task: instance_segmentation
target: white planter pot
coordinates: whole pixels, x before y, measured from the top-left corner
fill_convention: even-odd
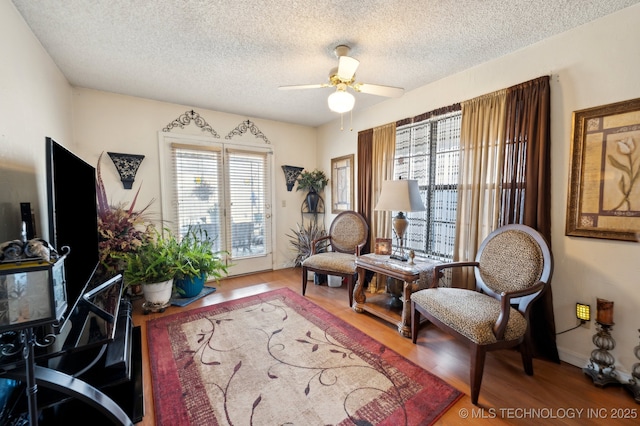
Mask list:
[[[171,298],[173,286],[173,279],[159,283],[147,284],[142,285],[143,294],[146,301],[150,304],[158,306],[167,305]]]

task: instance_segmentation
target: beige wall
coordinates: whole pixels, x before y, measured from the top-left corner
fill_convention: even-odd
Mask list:
[[[45,135],[58,139],[68,147],[72,140],[71,87],[10,2],[3,0],[0,4],[0,209],[0,240],[20,238],[18,222],[7,218],[19,216],[19,202],[30,202],[36,213],[36,229],[47,234],[45,213],[40,211],[46,206],[46,189],[43,171],[45,163]]]
[[[619,371],[628,373],[637,360],[632,349],[639,343],[638,330],[640,326],[640,246],[636,243],[565,236],[565,228],[571,141],[572,111],[640,97],[640,44],[640,4],[503,57],[441,80],[405,94],[402,98],[390,100],[354,115],[353,131],[341,131],[338,120],[318,129],[318,163],[328,171],[331,158],[357,152],[357,131],[377,126],[462,101],[544,75],[551,75],[552,153],[552,245],[555,261],[553,282],[554,304],[557,332],[577,325],[574,311],[576,302],[590,303],[595,313],[596,297],[615,301],[615,326],[612,332],[618,346],[612,351]],[[579,366],[584,366],[595,346],[590,342],[595,329],[593,321],[588,328],[580,328],[557,337],[561,359]]]
[[[102,175],[111,203],[130,202],[140,186],[139,205],[143,206],[155,199],[151,210],[160,217],[162,201],[160,189],[158,133],[170,123],[184,113],[193,109],[213,128],[220,138],[215,138],[192,123],[181,129],[176,127],[170,132],[210,137],[213,142],[225,141],[225,136],[248,117],[120,95],[87,89],[74,88],[73,95],[74,137],[80,155],[95,166],[101,152],[105,152],[101,168]],[[302,192],[287,192],[282,165],[294,165],[311,169],[315,168],[316,148],[316,130],[312,128],[253,118],[249,118],[269,140],[274,153],[274,236],[275,242],[274,269],[286,267],[294,256],[289,244],[289,239],[284,235],[300,221],[300,207],[303,197]],[[116,170],[107,155],[107,151],[146,155],[136,175],[133,191],[123,189]],[[240,140],[261,146],[265,146],[265,141],[255,137],[247,132]]]

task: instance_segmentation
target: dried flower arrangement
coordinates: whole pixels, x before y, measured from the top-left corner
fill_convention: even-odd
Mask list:
[[[135,210],[136,203],[140,189],[138,189],[130,205],[126,202],[111,205],[108,201],[104,184],[101,176],[100,165],[102,154],[100,154],[96,170],[97,174],[96,182],[98,219],[99,247],[101,272],[107,275],[111,275],[124,269],[122,254],[134,252],[153,239],[156,230],[154,224],[149,220],[148,210],[154,200],[151,200],[143,209]]]

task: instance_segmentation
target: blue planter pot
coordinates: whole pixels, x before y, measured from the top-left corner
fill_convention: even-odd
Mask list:
[[[179,295],[184,298],[188,298],[197,296],[202,290],[204,286],[206,275],[202,275],[198,277],[176,280],[175,284],[178,289]]]

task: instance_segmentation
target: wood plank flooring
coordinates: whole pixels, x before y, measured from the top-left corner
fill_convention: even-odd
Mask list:
[[[528,376],[524,373],[519,353],[511,350],[491,352],[487,357],[479,400],[479,407],[472,405],[469,396],[469,353],[467,347],[429,324],[422,327],[416,345],[398,333],[395,326],[366,313],[358,314],[349,308],[346,287],[317,286],[310,282],[306,294],[307,298],[439,377],[466,395],[438,421],[438,425],[487,424],[604,424],[640,424],[640,407],[626,390],[620,387],[597,388],[581,369],[565,363],[558,364],[538,359],[534,359],[534,376]],[[141,325],[145,414],[140,426],[155,426],[155,421],[145,322],[152,319],[184,310],[210,305],[283,287],[289,287],[297,292],[301,292],[300,269],[291,268],[226,279],[217,284],[216,292],[184,308],[170,307],[163,313],[142,314],[141,300],[134,301],[134,325]]]

